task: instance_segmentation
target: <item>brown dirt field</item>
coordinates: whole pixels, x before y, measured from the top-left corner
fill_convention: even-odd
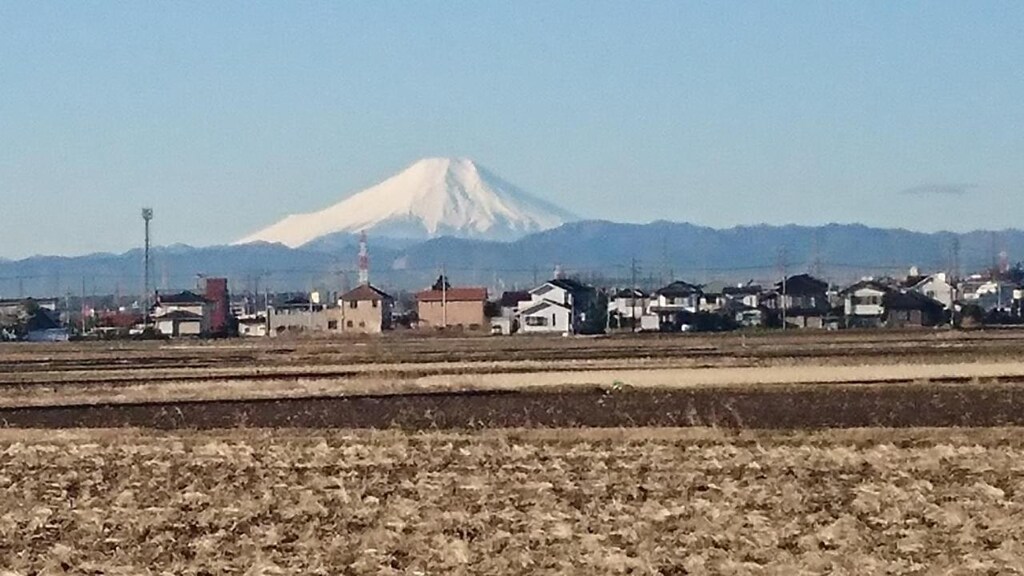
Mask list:
[[[802,433],[663,430],[559,430],[543,431],[496,430],[472,433],[237,431],[226,432],[60,431],[0,431],[0,574],[332,574],[649,574],[653,575],[768,574],[1020,574],[1024,545],[1024,444],[1017,430],[863,430]]]
[[[740,429],[807,429],[820,428],[944,426],[993,426],[1024,425],[1024,389],[1016,385],[995,384],[973,385],[951,384],[934,385],[898,384],[874,385],[753,386],[664,389],[626,389],[555,387],[539,390],[506,390],[438,393],[216,401],[159,402],[0,408],[0,422],[4,427],[41,428],[85,427],[225,428],[238,427],[275,428],[397,428],[413,430],[519,427],[607,427],[710,426]]]

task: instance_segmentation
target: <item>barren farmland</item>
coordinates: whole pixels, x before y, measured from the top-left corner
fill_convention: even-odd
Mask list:
[[[487,574],[1015,574],[1024,556],[1024,445],[1016,426],[1024,425],[1024,333],[1020,332],[865,333],[573,339],[513,338],[157,343],[0,346],[0,575],[13,574]]]
[[[934,332],[586,338],[391,338],[356,340],[284,340],[253,342],[91,344],[0,347],[0,422],[9,427],[136,426],[217,428],[234,426],[457,428],[523,427],[720,426],[739,428],[798,428],[877,426],[996,426],[1024,424],[1019,398],[1024,377],[1024,333],[1017,331]]]
[[[646,429],[627,431],[486,431],[467,433],[244,431],[199,432],[9,431],[0,434],[0,564],[14,574],[660,574],[1016,574],[1024,553],[1024,446],[1016,430],[858,430],[800,433]]]

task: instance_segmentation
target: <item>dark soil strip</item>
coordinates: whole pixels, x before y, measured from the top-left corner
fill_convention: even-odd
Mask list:
[[[721,388],[667,391],[634,390],[611,392],[589,389],[547,392],[500,392],[421,394],[383,397],[365,396],[260,400],[15,408],[0,408],[0,421],[4,426],[32,428],[105,427],[198,428],[265,427],[447,429],[507,427],[590,427],[715,426],[732,428],[791,429],[866,427],[931,427],[1024,425],[1024,389],[1013,386],[912,386],[895,385],[874,387],[825,386],[760,389]]]

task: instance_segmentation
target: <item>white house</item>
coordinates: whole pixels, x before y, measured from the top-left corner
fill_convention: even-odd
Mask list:
[[[910,286],[911,290],[940,302],[947,310],[951,309],[956,297],[956,292],[955,288],[948,280],[947,273],[937,273],[925,277]]]
[[[963,301],[977,305],[987,312],[994,310],[1010,310],[1014,305],[1015,291],[1018,287],[1011,283],[999,280],[986,280],[979,282],[965,282],[962,287],[962,293]]]
[[[498,303],[501,312],[498,316],[491,318],[491,325],[492,333],[503,334],[507,335],[517,332],[520,328],[519,319],[516,317],[521,306],[525,307],[529,305],[532,300],[531,294],[526,291],[504,291]]]
[[[722,292],[728,302],[738,302],[750,308],[757,308],[761,305],[761,301],[763,290],[761,286],[751,283],[741,285],[725,287]]]
[[[603,330],[606,320],[603,312],[598,312],[596,308],[597,301],[596,290],[575,280],[558,278],[549,281],[529,291],[530,301],[521,303],[518,308],[517,316],[521,332],[542,332],[575,334],[595,330]]]
[[[657,317],[650,314],[649,309],[651,302],[650,296],[642,290],[631,288],[615,291],[610,297],[608,307],[609,326],[616,328],[629,328],[634,327],[642,329],[643,320],[646,316]]]
[[[526,333],[559,333],[566,334],[573,333],[572,318],[573,314],[571,308],[560,303],[544,300],[528,302],[518,313],[519,323],[519,332]]]
[[[177,294],[166,295],[157,293],[154,305],[151,314],[155,327],[163,334],[170,337],[191,336],[200,336],[209,332],[213,307],[212,303],[204,297],[189,291],[184,291]]]
[[[686,330],[690,324],[688,318],[700,311],[703,294],[700,287],[683,281],[675,281],[670,284],[656,291],[655,297],[649,308],[650,312],[658,317],[660,329],[673,331]]]
[[[268,322],[266,317],[258,314],[244,314],[238,317],[238,332],[240,337],[264,337],[268,335]]]
[[[864,280],[845,289],[842,293],[844,300],[844,312],[848,327],[876,327],[881,326],[885,315],[884,298],[891,290],[888,286],[873,280]]]
[[[657,308],[659,312],[688,312],[695,313],[699,311],[703,294],[700,287],[683,281],[675,281],[655,292],[655,300],[651,303],[652,308]]]
[[[274,337],[294,333],[313,333],[338,332],[340,328],[340,314],[330,314],[328,309],[325,305],[316,303],[305,297],[301,297],[288,300],[282,304],[268,307],[267,311],[269,336]]]
[[[156,328],[163,335],[174,338],[183,337],[198,337],[204,334],[204,319],[201,315],[182,310],[174,310],[153,317],[153,321]]]

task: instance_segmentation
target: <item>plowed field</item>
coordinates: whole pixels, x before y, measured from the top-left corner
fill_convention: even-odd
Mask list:
[[[1016,574],[1024,554],[1024,446],[1016,430],[835,431],[814,433],[680,431],[651,429],[632,431],[493,431],[466,433],[329,432],[0,432],[0,566],[15,574],[664,574]]]

